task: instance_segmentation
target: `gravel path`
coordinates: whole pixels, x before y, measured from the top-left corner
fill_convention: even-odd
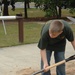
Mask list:
[[[31,44],[27,45],[23,45],[11,47],[0,48],[0,75],[16,75],[17,70],[18,71],[26,68],[39,69],[40,65],[40,51],[37,46],[37,44]],[[66,58],[74,54],[75,54],[75,50],[74,52],[72,45],[68,42],[67,41],[66,51],[66,55],[65,53]],[[51,62],[54,63],[54,60],[52,55],[52,59]]]

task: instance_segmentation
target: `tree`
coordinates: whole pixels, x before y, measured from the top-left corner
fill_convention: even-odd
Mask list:
[[[75,1],[73,0],[72,0],[69,2],[69,6],[67,6],[71,9],[69,10],[70,12],[71,13],[73,14],[75,11]]]
[[[35,6],[40,8],[44,10],[46,13],[46,15],[47,17],[54,16],[60,17],[61,15],[61,4],[63,0],[59,1],[61,0],[34,0],[35,4]]]
[[[27,18],[27,8],[30,8],[29,3],[31,0],[0,0],[1,1],[1,5],[4,4],[3,13],[3,15],[7,15],[5,16],[9,15],[8,8],[9,5],[13,6],[12,7],[13,12],[15,9],[15,2],[24,2],[24,14],[25,12],[24,17]]]
[[[69,6],[72,6],[73,1],[74,2],[73,6],[74,5],[72,8],[75,6],[75,1],[73,0],[34,0],[35,4],[35,6],[40,8],[44,10],[46,13],[47,18],[48,17],[52,16],[56,16],[57,18],[61,18],[62,11],[61,10],[64,5],[65,8],[69,7],[70,8]]]
[[[27,12],[27,8],[30,8],[29,3],[31,0],[17,0],[17,2],[24,2],[24,18],[28,18]]]
[[[4,4],[3,13],[4,17],[5,16],[9,15],[8,10],[8,6],[11,5],[12,7],[13,12],[15,9],[15,5],[14,7],[15,1],[13,0],[2,0],[2,4]]]
[[[27,13],[27,0],[25,0],[24,3],[24,13],[25,11],[24,17],[27,18],[28,18]]]
[[[27,12],[27,8],[30,8],[29,4],[30,0],[24,0],[24,9],[25,15],[24,13],[24,18],[28,18]]]

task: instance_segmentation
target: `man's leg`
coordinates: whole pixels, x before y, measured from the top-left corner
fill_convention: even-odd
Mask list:
[[[54,53],[55,59],[55,63],[59,62],[65,59],[65,52],[64,51],[62,52],[56,52]],[[65,70],[65,64],[61,64],[63,65],[60,65],[56,67],[56,71],[57,75],[66,75]]]
[[[46,51],[47,59],[49,66],[50,64],[50,62],[52,51]],[[42,75],[51,75],[50,72],[50,71],[46,72],[43,72]],[[43,61],[41,59],[41,69],[43,69]]]

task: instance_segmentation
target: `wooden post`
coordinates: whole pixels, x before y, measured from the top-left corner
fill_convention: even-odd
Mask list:
[[[23,43],[23,19],[22,14],[16,14],[16,16],[0,16],[0,20],[12,20],[17,19],[18,21],[18,27],[19,31],[18,29],[19,35],[19,42],[22,43]]]
[[[19,42],[22,43],[23,43],[23,38],[24,40],[23,35],[23,19],[22,14],[16,14],[16,16],[0,16],[0,20],[12,20],[17,19],[18,21],[18,28],[19,30],[18,29],[19,33]]]
[[[22,14],[17,14],[18,25],[19,33],[19,42],[22,43],[23,43],[24,36],[23,35],[23,19]]]

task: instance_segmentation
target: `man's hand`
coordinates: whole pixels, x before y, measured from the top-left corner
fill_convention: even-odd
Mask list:
[[[46,54],[46,50],[44,49],[45,50],[41,50],[40,52],[42,60],[44,64],[43,67],[45,70],[44,69],[45,72],[49,71],[45,68],[49,66],[47,60]]]
[[[44,72],[47,72],[48,71],[47,67],[50,66],[48,64],[44,64]]]

